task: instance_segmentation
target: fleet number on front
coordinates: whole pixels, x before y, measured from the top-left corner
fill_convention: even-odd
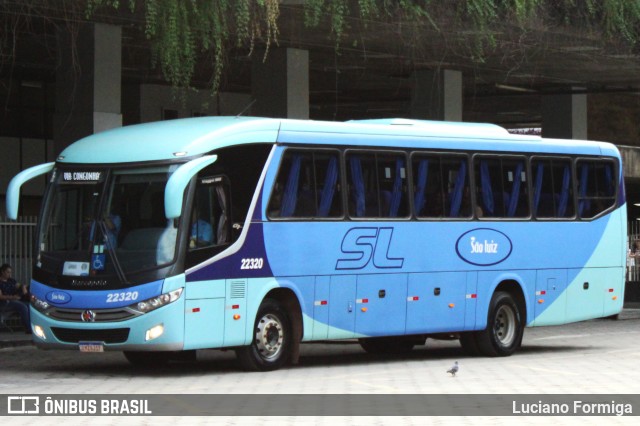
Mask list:
[[[241,268],[242,270],[251,269],[262,269],[264,264],[264,262],[263,258],[244,258],[246,259],[241,259]]]
[[[107,294],[106,303],[110,303],[128,301],[133,301],[137,300],[139,293],[136,291],[132,292],[128,292],[112,293]]]

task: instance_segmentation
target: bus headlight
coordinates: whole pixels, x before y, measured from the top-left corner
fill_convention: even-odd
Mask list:
[[[37,310],[41,312],[45,311],[50,307],[49,303],[43,300],[39,299],[35,296],[31,294],[31,305]]]
[[[46,340],[46,335],[44,331],[43,327],[42,327],[38,325],[34,325],[32,329],[34,334],[38,337],[43,340]]]
[[[161,336],[164,332],[164,326],[163,324],[159,324],[155,326],[146,331],[145,338],[146,342],[157,338]]]
[[[145,313],[149,312],[173,302],[179,299],[183,291],[183,288],[179,288],[179,289],[139,302],[129,307],[140,312]]]

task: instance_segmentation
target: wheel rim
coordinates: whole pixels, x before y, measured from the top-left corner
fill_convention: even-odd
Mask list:
[[[503,305],[498,310],[496,314],[494,328],[494,333],[497,340],[501,345],[506,346],[512,345],[515,339],[517,326],[516,319],[516,315],[513,309],[509,306]]]
[[[272,360],[278,357],[282,351],[284,339],[284,332],[283,325],[279,318],[272,314],[267,314],[260,319],[257,324],[255,341],[258,352],[263,359],[268,360]]]

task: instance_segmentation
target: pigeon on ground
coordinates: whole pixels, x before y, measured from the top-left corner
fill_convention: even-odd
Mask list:
[[[454,378],[456,375],[456,374],[459,370],[458,361],[455,361],[454,365],[448,370],[447,369],[447,373],[450,373]]]

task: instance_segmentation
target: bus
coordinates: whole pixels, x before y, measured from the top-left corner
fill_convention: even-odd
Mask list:
[[[626,205],[620,154],[613,144],[512,135],[497,125],[394,119],[329,122],[249,117],[201,117],[127,126],[92,135],[71,144],[53,162],[26,169],[13,178],[7,192],[7,215],[17,217],[20,185],[46,173],[48,182],[38,225],[30,304],[34,344],[41,348],[73,349],[88,352],[121,351],[133,365],[161,364],[202,349],[234,349],[243,369],[265,371],[298,361],[301,342],[355,338],[367,352],[405,352],[431,338],[457,338],[466,353],[487,356],[509,356],[520,347],[525,326],[556,325],[619,314],[624,296]]]

